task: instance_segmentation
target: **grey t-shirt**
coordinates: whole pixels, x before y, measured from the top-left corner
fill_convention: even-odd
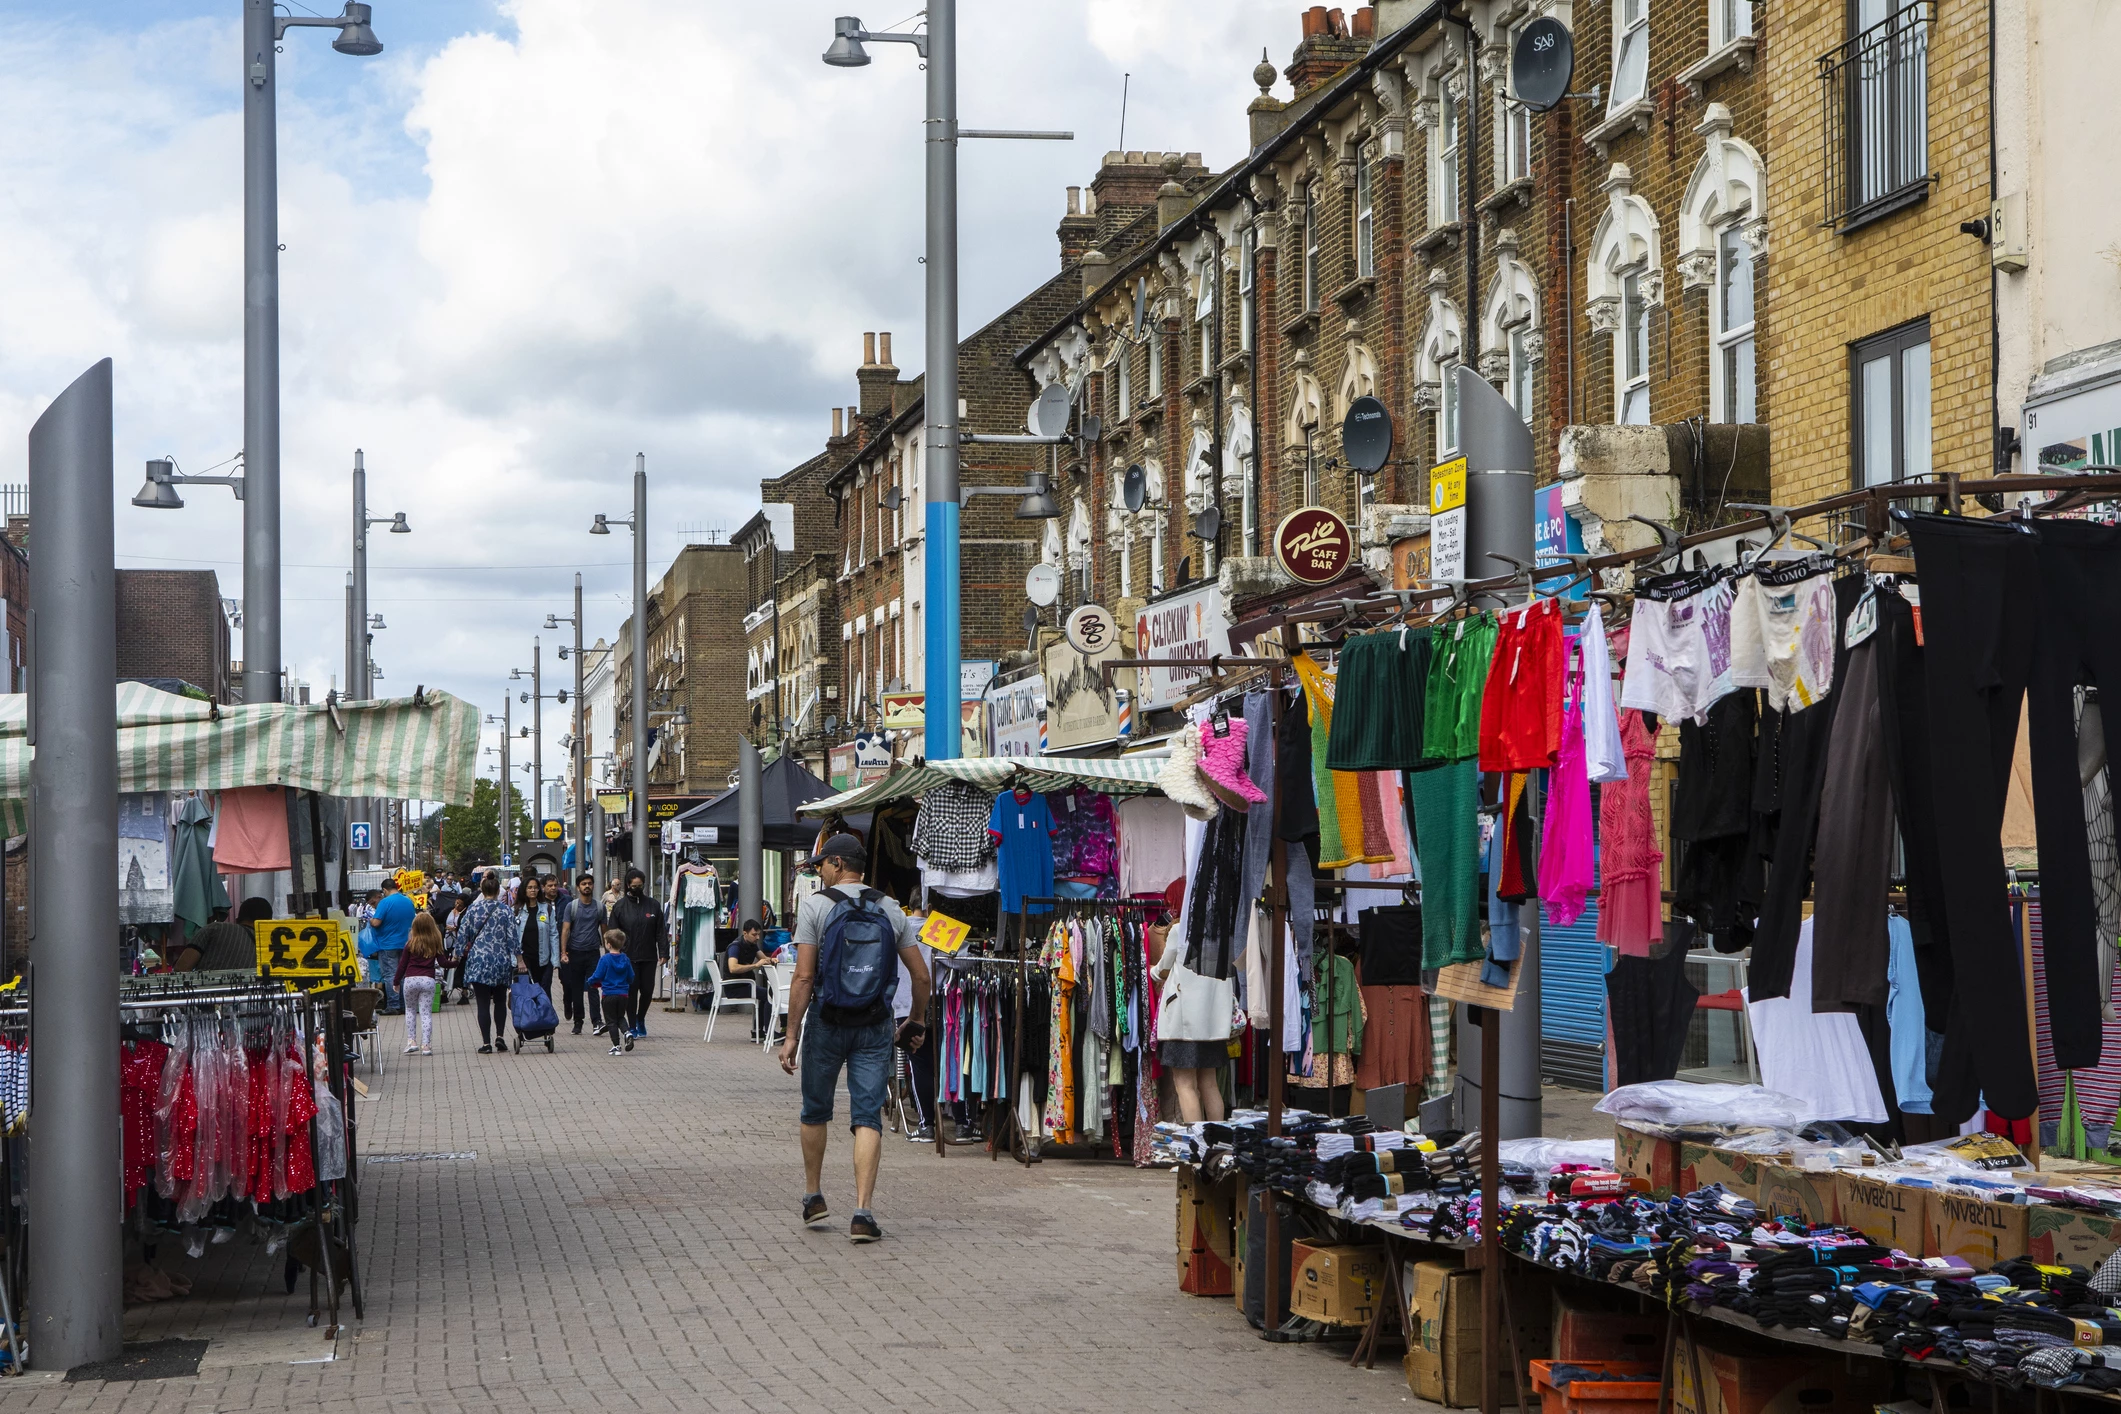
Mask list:
[[[822,890],[801,901],[792,940],[797,947],[821,945],[824,927],[838,901],[834,896],[834,890]],[[916,936],[898,903],[888,895],[880,895],[876,902],[890,922],[901,949],[913,944]],[[839,888],[851,897],[859,893],[859,885],[844,885]],[[901,960],[896,963],[903,975],[904,964]]]
[[[585,905],[578,895],[567,902],[562,918],[570,924],[567,945],[568,953],[594,953],[601,945],[601,935],[608,915],[602,904],[594,901]]]

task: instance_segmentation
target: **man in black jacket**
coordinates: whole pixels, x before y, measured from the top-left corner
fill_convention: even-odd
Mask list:
[[[646,1037],[645,1020],[654,993],[659,962],[669,954],[664,910],[658,902],[646,894],[644,873],[637,867],[627,870],[625,892],[610,911],[610,926],[626,933],[626,952],[636,974],[632,996],[632,1036]],[[610,997],[603,1001],[608,1013]]]

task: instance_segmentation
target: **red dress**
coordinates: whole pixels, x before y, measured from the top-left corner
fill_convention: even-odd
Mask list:
[[[1647,957],[1653,944],[1662,940],[1661,870],[1662,852],[1657,847],[1649,795],[1655,736],[1645,723],[1643,712],[1623,711],[1621,737],[1629,774],[1627,781],[1602,785],[1600,798],[1601,884],[1597,938],[1625,955]]]

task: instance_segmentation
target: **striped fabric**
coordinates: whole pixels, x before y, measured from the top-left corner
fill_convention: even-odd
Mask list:
[[[386,797],[469,804],[476,767],[479,714],[475,706],[436,690],[426,690],[417,705],[410,697],[339,703],[334,707],[269,704],[227,707],[160,691],[137,683],[120,683],[116,689],[119,790],[133,792],[286,785],[339,797]],[[32,752],[27,739],[27,698],[0,694],[0,829],[11,835],[24,831]]]
[[[1146,756],[1098,759],[1052,757],[966,758],[897,769],[886,778],[799,806],[797,814],[816,817],[841,812],[860,812],[891,801],[920,794],[947,780],[959,780],[996,795],[1008,787],[1053,792],[1083,786],[1106,793],[1122,795],[1155,794],[1165,760]]]

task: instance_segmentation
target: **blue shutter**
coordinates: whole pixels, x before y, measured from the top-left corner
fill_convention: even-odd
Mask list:
[[[1606,974],[1610,966],[1610,951],[1596,939],[1598,904],[1594,897],[1576,922],[1561,926],[1546,918],[1543,904],[1540,953],[1542,1072],[1546,1080],[1571,1088],[1605,1092],[1606,1022]]]

